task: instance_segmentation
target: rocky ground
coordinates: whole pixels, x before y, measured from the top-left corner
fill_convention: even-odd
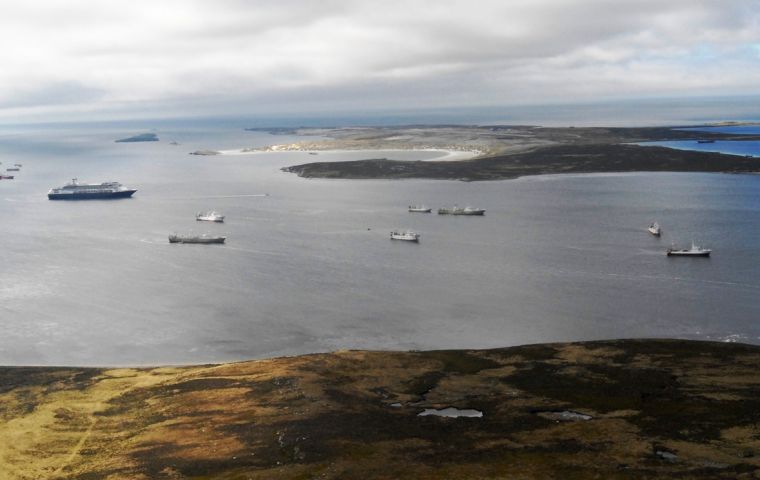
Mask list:
[[[0,377],[0,479],[201,478],[236,479],[346,478],[487,479],[760,478],[760,346],[673,340],[622,340],[583,343],[538,345],[489,350],[410,352],[350,351],[220,365],[151,369],[1,368]],[[419,413],[451,407],[476,416],[452,418]]]

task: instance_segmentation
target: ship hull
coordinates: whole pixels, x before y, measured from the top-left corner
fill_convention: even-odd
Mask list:
[[[130,198],[137,190],[122,190],[124,191],[112,192],[83,192],[67,194],[51,193],[48,194],[49,200],[87,200],[110,199]]]
[[[671,252],[667,252],[667,256],[674,256],[697,257],[707,257],[711,256],[709,251],[705,252],[687,252],[669,251]]]
[[[461,211],[456,211],[445,209],[439,209],[438,212],[439,215],[450,215],[473,216],[484,216],[485,210]]]
[[[171,243],[196,244],[225,244],[225,238],[198,239],[174,239],[170,238],[169,241]]]

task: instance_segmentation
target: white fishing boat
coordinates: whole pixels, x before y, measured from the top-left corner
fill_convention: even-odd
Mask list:
[[[696,245],[692,242],[691,248],[687,249],[680,249],[673,247],[668,248],[667,252],[667,256],[689,256],[706,257],[710,256],[711,249],[707,249]]]
[[[661,236],[661,228],[657,222],[653,222],[648,228],[648,230],[652,235],[657,236]]]
[[[392,231],[390,234],[390,238],[393,240],[398,240],[414,242],[419,242],[420,234],[409,231]]]
[[[207,221],[220,223],[224,222],[225,216],[222,215],[215,211],[209,211],[207,212],[201,212],[197,213],[196,218],[197,221]]]
[[[425,213],[431,213],[432,209],[432,208],[422,205],[410,205],[408,208],[408,212]]]

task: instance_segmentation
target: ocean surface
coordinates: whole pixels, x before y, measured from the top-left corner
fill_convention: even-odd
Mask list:
[[[699,143],[698,140],[680,140],[676,141],[643,142],[638,144],[644,146],[660,146],[684,150],[689,150],[715,152],[745,156],[760,157],[760,141],[754,140],[719,140],[709,143]],[[725,133],[737,135],[760,135],[760,125],[740,125],[736,126],[704,127],[682,128],[680,130],[699,132],[706,132]]]
[[[529,343],[631,337],[676,337],[760,343],[760,175],[654,173],[546,176],[492,182],[304,180],[279,168],[304,162],[369,158],[430,159],[436,152],[265,153],[252,155],[188,156],[196,149],[228,149],[290,142],[296,138],[199,125],[158,129],[161,142],[113,143],[141,131],[103,126],[95,128],[3,129],[0,135],[2,169],[16,162],[24,165],[14,181],[0,180],[0,365],[129,365],[207,363],[352,348],[371,349],[487,348]],[[57,202],[46,199],[46,191],[75,177],[84,182],[119,181],[138,190],[132,200]],[[435,208],[455,204],[486,208],[485,217],[457,217],[407,213],[406,206],[420,202]],[[223,246],[170,245],[166,237],[173,232],[218,233],[229,237]],[[672,243],[687,245],[693,240],[714,250],[711,259],[665,257],[665,249]],[[390,229],[410,227],[423,235],[420,245],[388,240]],[[213,208],[228,216],[225,224],[196,223],[195,212]],[[653,238],[645,229],[654,219],[663,226],[663,238]]]

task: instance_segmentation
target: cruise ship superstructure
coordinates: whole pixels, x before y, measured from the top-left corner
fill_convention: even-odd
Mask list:
[[[81,184],[77,182],[77,179],[73,179],[72,182],[62,187],[49,190],[48,197],[51,200],[76,200],[99,199],[129,198],[137,191],[134,189],[129,189],[117,182],[106,182],[99,184]]]

